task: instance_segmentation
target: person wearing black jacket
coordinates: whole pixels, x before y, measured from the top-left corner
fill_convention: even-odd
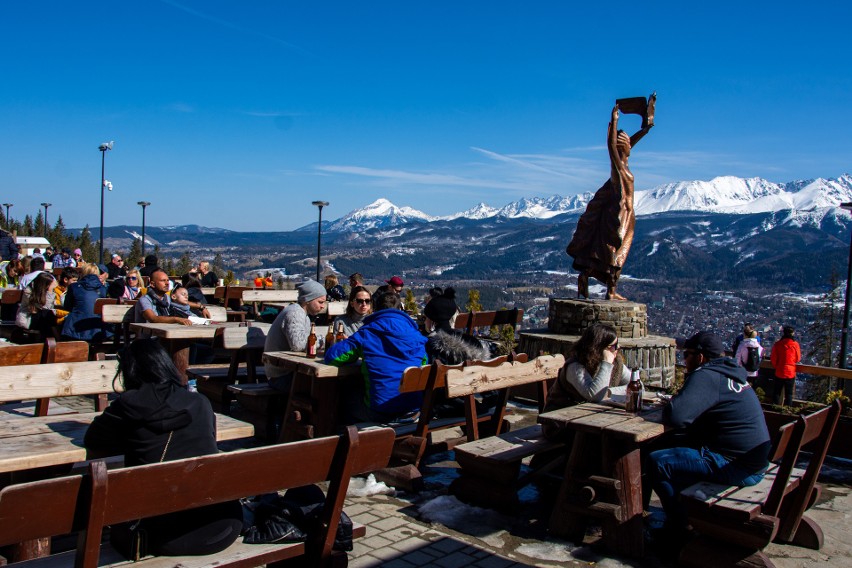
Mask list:
[[[667,517],[665,528],[671,538],[679,539],[686,530],[687,518],[678,498],[682,490],[697,482],[704,481],[730,485],[749,486],[757,484],[763,477],[768,465],[770,439],[760,403],[747,378],[747,372],[731,358],[722,356],[723,348],[721,340],[712,332],[704,331],[696,334],[684,342],[684,360],[687,372],[683,387],[664,408],[663,417],[667,425],[684,430],[691,447],[673,447],[652,452],[648,457],[647,471],[654,490],[659,497]]]
[[[94,419],[83,439],[90,458],[123,453],[126,466],[136,466],[217,453],[215,417],[209,402],[204,396],[190,392],[181,384],[180,374],[165,349],[153,337],[134,341],[119,353],[119,369],[126,390],[99,416]],[[207,555],[223,550],[236,540],[242,528],[242,508],[237,500],[142,520],[141,527],[148,533],[148,553],[159,555]]]
[[[9,261],[18,259],[19,253],[19,248],[15,241],[15,239],[9,232],[0,229],[0,260],[5,261]]]

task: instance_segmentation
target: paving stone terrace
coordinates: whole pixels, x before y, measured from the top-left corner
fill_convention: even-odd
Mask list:
[[[590,531],[582,544],[549,537],[546,531],[546,499],[532,486],[522,492],[520,509],[510,514],[464,505],[448,494],[447,487],[456,474],[457,466],[450,451],[430,457],[425,468],[426,488],[417,494],[349,496],[344,510],[356,521],[368,527],[366,537],[357,540],[348,565],[353,568],[468,567],[478,568],[594,566],[599,568],[622,567],[667,566],[651,552],[643,561],[614,557],[595,544],[597,533]],[[765,551],[778,568],[826,567],[849,568],[852,557],[852,461],[829,460],[824,467],[821,479],[823,490],[820,500],[808,513],[825,531],[825,544],[822,550],[816,551],[789,546],[771,545]],[[515,407],[511,419],[519,427],[534,421],[534,411],[525,407]],[[82,411],[92,411],[92,402],[81,397],[63,399],[63,405]],[[452,430],[440,432],[443,436],[460,435]],[[232,443],[226,449],[238,447]],[[654,499],[652,508],[659,505]]]

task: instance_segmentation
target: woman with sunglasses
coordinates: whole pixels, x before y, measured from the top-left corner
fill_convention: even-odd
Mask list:
[[[343,332],[345,337],[349,337],[355,333],[363,324],[364,318],[371,314],[373,310],[371,294],[368,289],[362,286],[355,286],[351,290],[347,307],[345,314],[337,317],[333,323],[333,330],[336,333],[341,323],[343,324]]]
[[[127,299],[132,300],[137,298],[140,294],[142,292],[141,281],[138,270],[134,268],[129,270],[124,278],[124,291],[120,297],[123,299]]]
[[[556,381],[548,394],[545,411],[548,411],[584,402],[600,402],[606,395],[607,389],[611,386],[626,385],[630,379],[630,372],[618,355],[618,337],[614,328],[605,324],[595,323],[585,331],[579,340],[572,347],[570,356],[559,373]]]

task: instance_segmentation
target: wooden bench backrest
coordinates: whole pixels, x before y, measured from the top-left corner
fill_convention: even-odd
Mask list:
[[[225,292],[226,288],[225,286],[217,286],[214,291],[213,295],[214,299],[223,300],[225,296]]]
[[[23,291],[18,289],[8,288],[2,291],[2,297],[0,297],[0,302],[4,305],[18,304],[21,302],[22,296]]]
[[[31,365],[35,365],[42,362],[44,350],[44,344],[17,345],[12,345],[0,348],[0,366]]]
[[[299,293],[298,290],[257,289],[245,289],[242,293],[242,301],[246,303],[253,302],[297,302]]]
[[[89,361],[89,344],[85,341],[74,341],[58,342],[53,338],[46,338],[45,343],[45,350],[42,363],[61,363]]]
[[[263,349],[265,345],[266,337],[271,325],[257,322],[253,322],[251,326],[226,327],[217,329],[214,341],[214,346],[230,350],[245,349]]]
[[[393,431],[386,428],[360,432],[349,426],[344,436],[317,439],[107,471],[102,461],[91,462],[89,474],[8,486],[0,492],[0,545],[9,544],[86,529],[79,547],[76,566],[96,566],[103,527],[107,525],[310,484],[330,481],[322,522],[328,534],[321,534],[321,558],[327,560],[330,553],[350,476],[370,472],[385,467],[389,460],[394,437]]]
[[[116,375],[118,360],[108,361],[90,361],[66,363],[49,363],[0,367],[0,403],[19,400],[108,393],[113,392],[113,380]],[[115,389],[120,390],[120,382],[115,382]]]
[[[105,304],[102,306],[101,317],[103,322],[115,324],[132,323],[135,318],[135,304]]]
[[[565,362],[563,354],[541,356],[528,362],[504,362],[498,366],[468,365],[460,369],[448,369],[446,379],[447,396],[451,398],[469,395],[507,388],[524,384],[533,383],[555,378]]]
[[[223,300],[223,305],[228,309],[238,309],[242,304],[242,296],[243,292],[251,289],[243,286],[227,286],[224,293]]]
[[[812,414],[799,416],[795,422],[782,426],[778,444],[774,454],[782,455],[775,479],[762,509],[763,515],[778,516],[783,503],[785,513],[777,537],[786,542],[792,538],[810,501],[812,492],[823,464],[842,409],[839,400],[832,405]],[[788,482],[802,447],[812,442],[812,456],[795,492],[786,496]],[[786,435],[785,429],[792,429],[791,433]]]
[[[523,310],[518,308],[514,308],[509,310],[505,310],[474,312],[461,313],[457,315],[454,324],[454,329],[463,329],[467,334],[472,335],[474,330],[478,328],[507,325],[511,325],[513,329],[517,329],[518,325],[522,322],[523,314]]]
[[[331,322],[332,318],[345,314],[348,303],[349,302],[336,301],[332,302],[327,302],[323,313],[327,313],[329,317],[329,322]]]
[[[228,317],[226,308],[222,306],[211,305],[207,305],[206,307],[210,316],[210,319],[215,322],[226,322]]]
[[[112,298],[99,298],[95,300],[94,311],[95,315],[102,315],[104,306],[107,305],[119,304],[118,299]]]

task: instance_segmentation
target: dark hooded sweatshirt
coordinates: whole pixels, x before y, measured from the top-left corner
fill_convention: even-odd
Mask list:
[[[677,428],[686,428],[695,443],[736,462],[741,467],[756,472],[767,466],[770,443],[768,431],[759,400],[747,380],[747,372],[730,357],[719,357],[699,367],[687,376],[683,387],[664,409],[664,418],[667,423]]]
[[[160,384],[145,383],[138,389],[129,390],[113,401],[105,411],[93,421],[85,435],[84,444],[87,449],[98,450],[115,455],[124,454],[126,466],[149,464],[217,453],[215,417],[207,397],[190,392],[174,383]],[[156,554],[207,554],[224,549],[237,538],[242,522],[242,511],[238,500],[221,503],[145,519],[141,526],[148,532],[149,552]],[[229,531],[222,532],[222,526],[238,527]]]

